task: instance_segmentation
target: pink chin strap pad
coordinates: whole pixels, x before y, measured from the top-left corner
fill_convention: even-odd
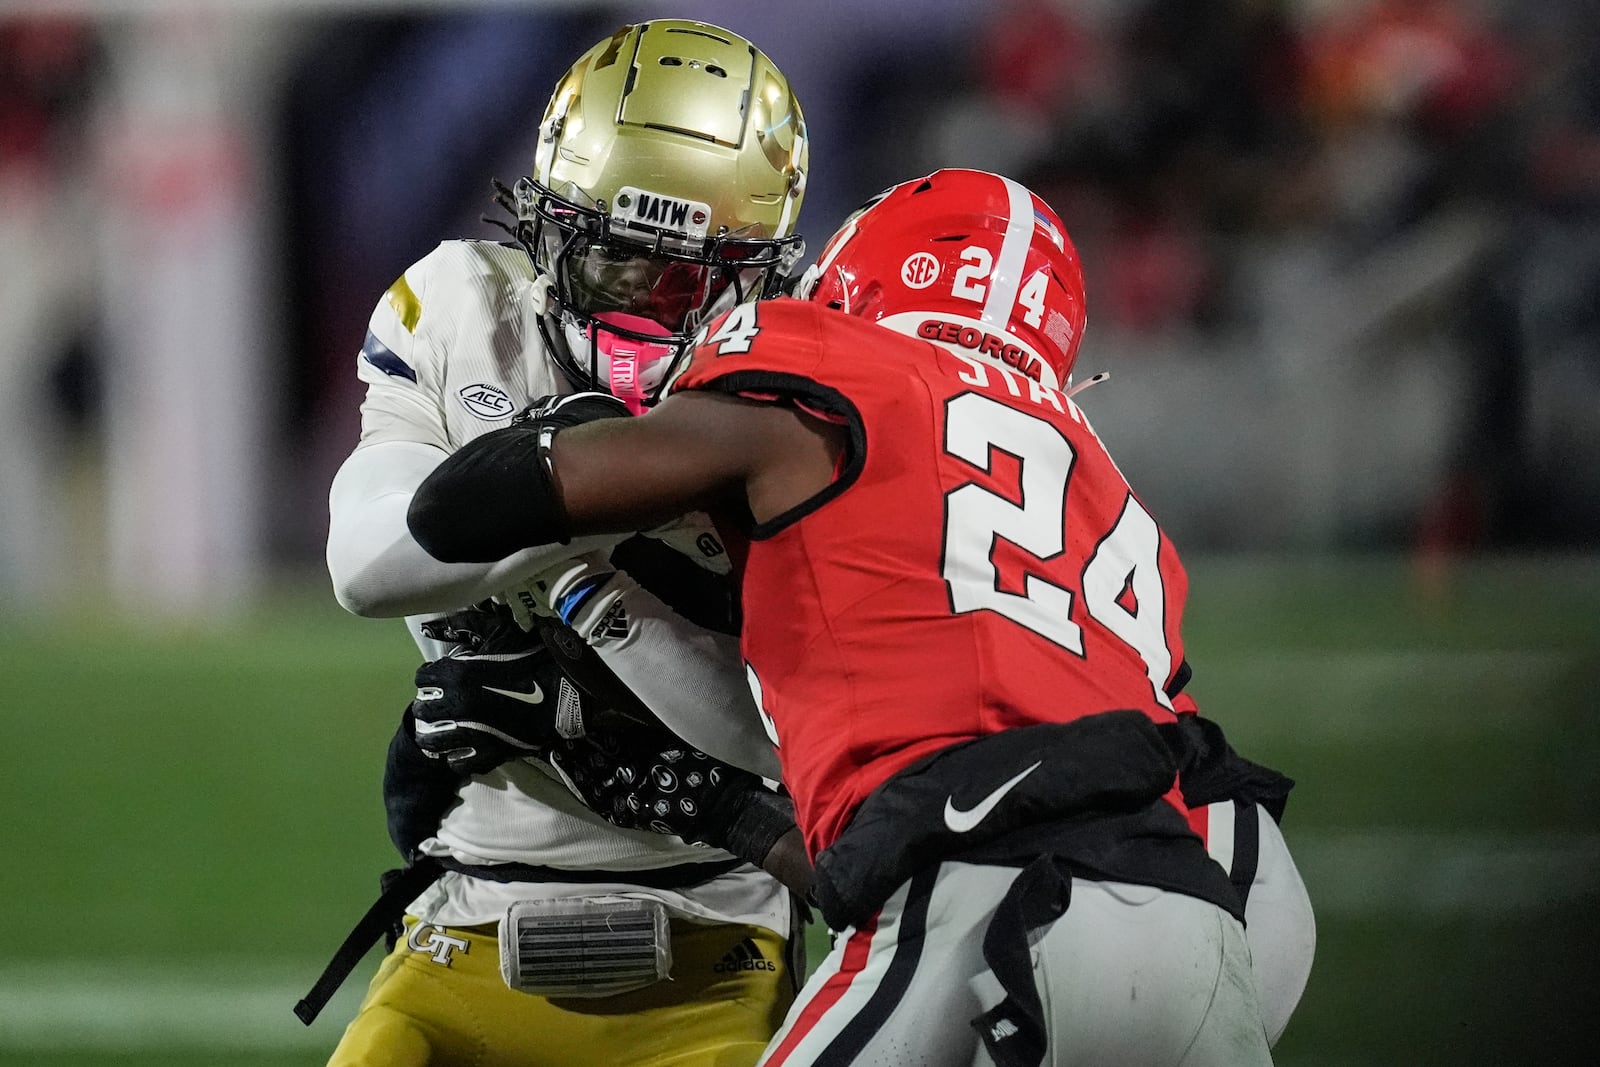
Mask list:
[[[606,358],[607,388],[636,415],[642,413],[647,395],[645,384],[647,374],[658,362],[673,357],[674,351],[670,345],[637,340],[591,326],[591,333],[598,353]],[[636,332],[666,337],[670,332],[657,322],[643,317],[620,312],[603,312],[594,316],[596,322],[619,327]]]

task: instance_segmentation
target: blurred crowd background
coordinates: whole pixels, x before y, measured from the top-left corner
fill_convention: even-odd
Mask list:
[[[941,0],[820,3],[479,3],[283,0],[56,3],[0,1],[0,596],[16,604],[48,604],[86,583],[142,610],[230,610],[282,574],[319,567],[327,483],[357,434],[355,358],[373,302],[404,268],[444,237],[488,236],[489,179],[522,175],[552,82],[583,47],[625,21],[664,14],[704,18],[756,40],[793,81],[811,124],[813,173],[800,225],[815,253],[847,210],[883,186],[946,164],[1000,170],[1031,184],[1066,219],[1087,266],[1091,323],[1079,370],[1112,373],[1084,402],[1130,477],[1189,552],[1402,550],[1437,562],[1482,549],[1582,550],[1600,546],[1600,7],[1584,0]]]
[[[323,562],[329,480],[358,437],[357,353],[371,309],[401,271],[446,237],[498,238],[489,182],[525,174],[547,95],[571,60],[622,23],[650,17],[697,17],[746,35],[769,53],[797,89],[813,141],[801,230],[815,254],[850,208],[891,183],[951,164],[1003,171],[1032,185],[1065,219],[1086,263],[1090,320],[1078,372],[1110,371],[1080,402],[1195,574],[1184,629],[1199,699],[1243,750],[1299,780],[1285,827],[1317,908],[1320,941],[1310,988],[1277,1058],[1296,1067],[1592,1063],[1600,1038],[1594,958],[1600,946],[1600,708],[1600,5],[1593,0],[690,0],[0,0],[0,813],[0,894],[13,918],[0,962],[0,1063],[43,1067],[304,1067],[325,1061],[375,959],[310,1031],[288,1013],[391,865],[378,795],[383,751],[411,688],[417,653],[399,623],[356,620],[333,603]]]

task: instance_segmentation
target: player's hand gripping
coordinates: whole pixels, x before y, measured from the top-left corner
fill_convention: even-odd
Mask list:
[[[428,636],[458,645],[448,656],[423,664],[416,673],[417,692],[411,708],[416,745],[429,757],[445,760],[458,773],[480,774],[514,758],[539,755],[552,744],[582,735],[585,696],[568,678],[547,648],[533,635],[526,634],[502,613],[473,610],[424,624]]]
[[[659,722],[653,726],[629,723],[626,729],[600,729],[579,740],[565,741],[552,747],[547,758],[581,800],[604,819],[620,827],[676,835],[687,841],[719,847],[751,863],[762,865],[776,842],[795,827],[792,801],[768,789],[757,775],[719,761],[690,747]]]
[[[532,425],[542,427],[566,428],[605,418],[631,417],[631,413],[624,402],[611,394],[597,391],[588,391],[569,394],[544,396],[533,401],[513,417],[511,425],[516,426]]]

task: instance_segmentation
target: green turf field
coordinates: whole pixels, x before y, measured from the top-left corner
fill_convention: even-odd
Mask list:
[[[1600,1040],[1592,1005],[1600,891],[1600,704],[1589,692],[1600,669],[1600,562],[1516,560],[1463,566],[1443,588],[1421,586],[1406,563],[1194,563],[1188,633],[1196,696],[1250,756],[1281,766],[1301,782],[1285,826],[1319,911],[1319,955],[1304,1002],[1278,1050],[1282,1065],[1591,1063]],[[0,955],[0,1065],[305,1067],[323,1063],[372,968],[371,958],[313,1028],[302,1028],[289,1010],[375,892],[377,873],[390,863],[378,792],[382,750],[408,692],[414,653],[401,627],[345,617],[320,588],[308,588],[248,622],[187,632],[93,621],[0,624],[0,813],[0,891],[7,917]]]

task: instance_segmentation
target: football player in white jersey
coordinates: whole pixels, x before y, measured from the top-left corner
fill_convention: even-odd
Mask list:
[[[367,386],[360,442],[333,479],[327,561],[340,604],[363,617],[406,617],[427,661],[450,650],[423,634],[426,621],[497,596],[525,615],[535,603],[586,632],[608,626],[615,638],[596,647],[648,707],[748,699],[716,681],[737,658],[737,638],[694,626],[625,576],[584,584],[619,539],[588,538],[479,565],[439,564],[411,539],[405,517],[414,488],[450,453],[542,398],[584,390],[605,390],[639,411],[660,389],[664,372],[712,303],[771,295],[803,251],[795,230],[809,153],[801,108],[780,71],[748,40],[703,22],[660,20],[624,27],[589,50],[560,80],[543,117],[532,172],[499,197],[516,215],[512,243],[448,240],[404,272],[378,303],[356,368]],[[543,762],[515,758],[464,779],[415,853],[444,872],[407,906],[404,935],[384,962],[329,1064],[752,1064],[784,1016],[798,981],[785,950],[795,925],[790,893],[772,878],[728,853],[665,835],[617,828],[582,806]],[[623,978],[536,966],[598,930],[637,930],[622,950],[634,969]],[[747,727],[689,739],[697,746],[776,777],[774,759],[757,717],[743,715]],[[701,569],[726,571],[726,556],[710,527],[690,519],[658,532],[645,549],[677,548]],[[629,614],[614,610],[624,590]],[[520,698],[543,697],[537,684]]]

